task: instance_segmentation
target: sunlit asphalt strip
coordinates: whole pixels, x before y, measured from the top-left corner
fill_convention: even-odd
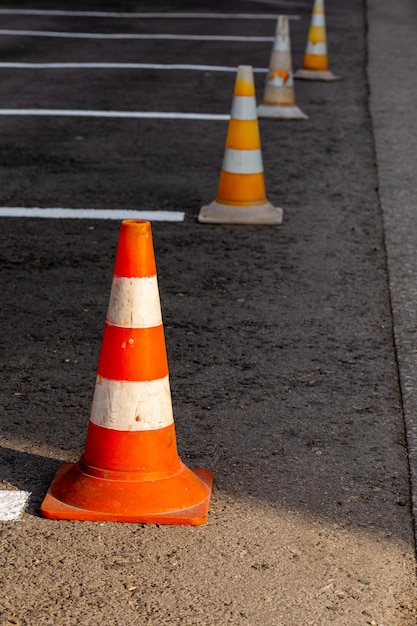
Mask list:
[[[22,513],[31,493],[26,491],[16,491],[0,490],[0,521],[9,521],[18,519]]]
[[[46,31],[11,29],[0,29],[0,35],[7,36],[57,38],[78,39],[124,40],[168,40],[191,41],[210,41],[217,42],[221,41],[234,42],[274,42],[274,37],[256,36],[239,36],[217,35],[197,35],[175,34],[163,34],[159,33],[155,34],[131,33],[89,33],[75,32],[53,31]]]
[[[14,62],[0,62],[0,69],[29,69],[33,70],[52,69],[127,69],[138,70],[142,69],[176,71],[188,70],[195,71],[218,72],[231,72],[236,73],[237,67],[227,66],[195,65],[189,64],[163,64],[141,63],[108,63],[94,62],[78,63],[74,62],[40,63]],[[254,73],[264,73],[268,72],[268,68],[253,68]]]
[[[277,20],[276,14],[260,13],[215,13],[177,12],[160,12],[156,13],[148,12],[114,12],[92,11],[75,11],[53,10],[17,9],[0,9],[0,14],[9,15],[56,16],[81,17],[92,17],[126,19],[222,19]],[[289,19],[297,20],[300,19],[300,15],[288,15]]]
[[[184,212],[168,211],[142,211],[111,209],[75,209],[53,208],[40,208],[0,207],[0,217],[16,217],[39,218],[62,219],[66,218],[75,219],[84,219],[115,220],[134,219],[147,220],[153,222],[157,221],[180,222],[184,221]]]

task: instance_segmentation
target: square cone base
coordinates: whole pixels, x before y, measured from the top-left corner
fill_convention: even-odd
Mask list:
[[[283,209],[272,206],[269,202],[262,204],[246,205],[233,205],[219,202],[215,200],[208,205],[201,208],[198,218],[199,223],[222,224],[247,224],[270,225],[278,225],[282,224],[283,218]]]
[[[205,469],[191,469],[182,464],[180,473],[170,477],[146,481],[109,480],[88,475],[76,464],[65,464],[59,468],[40,508],[41,516],[51,519],[97,521],[128,522],[158,524],[199,525],[204,524],[207,518],[213,480],[213,473]]]
[[[299,79],[305,80],[320,81],[328,81],[328,82],[340,80],[341,77],[334,75],[331,71],[313,70],[300,69],[294,74],[294,78]]]
[[[258,106],[257,110],[258,118],[277,119],[284,119],[295,120],[308,119],[308,116],[301,111],[296,105],[289,105],[267,104],[264,103]]]

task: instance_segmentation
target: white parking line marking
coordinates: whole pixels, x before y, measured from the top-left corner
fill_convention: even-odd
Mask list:
[[[184,113],[178,112],[122,111],[79,110],[41,109],[0,109],[0,116],[34,116],[83,117],[106,118],[143,119],[163,119],[186,120],[200,120],[223,121],[231,119],[229,114]]]
[[[167,34],[117,33],[91,33],[52,31],[22,30],[7,29],[0,29],[0,35],[9,36],[18,36],[56,38],[89,39],[120,40],[169,40],[192,41],[209,41],[248,42],[270,42],[274,41],[274,37],[254,36],[239,36],[217,35],[197,35],[175,34]]]
[[[152,222],[159,221],[180,222],[184,221],[185,214],[183,212],[169,211],[144,211],[109,209],[78,209],[56,208],[41,208],[35,207],[31,208],[11,207],[0,207],[0,217],[19,217],[40,218],[61,219],[65,218],[76,219],[97,219],[101,220],[106,219],[116,220],[133,219],[147,220]]]
[[[54,16],[115,18],[132,19],[230,19],[234,20],[238,19],[251,20],[276,20],[277,16],[273,14],[263,13],[227,13],[169,12],[161,12],[157,13],[145,12],[115,12],[93,11],[75,11],[53,10],[12,9],[0,9],[0,14],[15,15]],[[288,15],[289,19],[297,20],[300,19],[300,15]],[[303,4],[299,6],[307,6]]]
[[[253,2],[261,4],[267,4],[272,5],[277,8],[281,6],[288,8],[286,9],[293,8],[291,9],[304,8],[310,8],[309,3],[305,2],[301,2],[289,0],[290,1],[282,0],[242,0],[244,1],[253,3]]]
[[[22,513],[31,493],[26,491],[10,491],[0,490],[0,521],[9,521],[18,519]]]
[[[221,72],[231,72],[235,73],[238,67],[183,64],[163,64],[141,63],[116,63],[88,62],[84,63],[68,62],[44,63],[10,62],[0,62],[0,69],[71,69],[137,69],[174,70],[187,70],[198,71]],[[268,68],[253,68],[253,72],[264,73],[268,72]]]

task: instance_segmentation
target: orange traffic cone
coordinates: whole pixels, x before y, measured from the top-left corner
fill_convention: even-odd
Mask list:
[[[39,511],[45,517],[59,519],[98,520],[198,525],[206,521],[213,477],[211,471],[200,469],[191,470],[184,465],[177,454],[175,429],[173,420],[167,360],[150,223],[146,221],[127,220],[122,222],[111,291],[84,454],[77,463],[60,466]]]
[[[274,44],[270,59],[269,72],[267,76],[264,94],[263,103],[257,107],[258,118],[289,119],[308,119],[306,115],[296,106],[292,66],[291,49],[289,27],[289,21],[287,16],[279,16],[277,23]]]
[[[332,81],[339,80],[340,77],[334,75],[329,69],[327,50],[324,0],[315,0],[305,53],[303,63],[303,67],[295,73],[295,78],[311,80]]]
[[[251,66],[239,66],[235,83],[231,114],[228,128],[224,158],[216,200],[207,206],[203,206],[198,217],[198,221],[203,223],[258,224],[281,224],[283,217],[283,209],[274,207],[266,200],[262,155],[256,108],[255,92],[253,76],[253,70]]]

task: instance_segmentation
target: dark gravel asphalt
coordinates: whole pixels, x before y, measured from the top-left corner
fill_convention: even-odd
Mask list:
[[[0,453],[2,488],[27,490],[33,493],[24,515],[17,521],[0,523],[2,588],[0,624],[72,626],[162,625],[339,626],[412,626],[416,621],[414,545],[407,455],[393,329],[366,70],[365,7],[361,0],[327,1],[328,38],[331,68],[344,79],[335,84],[296,82],[297,101],[310,120],[294,123],[260,121],[267,199],[284,209],[284,224],[278,227],[203,226],[195,221],[201,206],[215,198],[228,123],[219,121],[125,120],[0,116],[0,206],[19,207],[120,208],[186,211],[183,223],[152,224],[179,451],[185,463],[214,470],[215,483],[207,526],[197,528],[48,521],[37,511],[59,463],[78,459],[83,450],[120,223],[112,221],[0,219],[1,334],[0,339]],[[2,108],[68,108],[229,113],[234,73],[112,70],[1,70]],[[0,37],[0,60],[34,62],[70,61],[180,63],[268,66],[270,44],[63,40],[23,37]],[[273,36],[274,20],[138,20],[2,15],[2,28],[94,32],[165,32]],[[89,0],[81,9],[129,11],[196,10],[196,2],[96,2]],[[311,11],[310,2],[280,3],[302,19],[290,21],[294,68],[301,63]],[[276,7],[265,2],[198,2],[198,10],[275,13]],[[255,73],[258,101],[262,94],[264,75]],[[80,8],[62,0],[52,8]],[[53,4],[38,0],[35,7],[49,9]]]

